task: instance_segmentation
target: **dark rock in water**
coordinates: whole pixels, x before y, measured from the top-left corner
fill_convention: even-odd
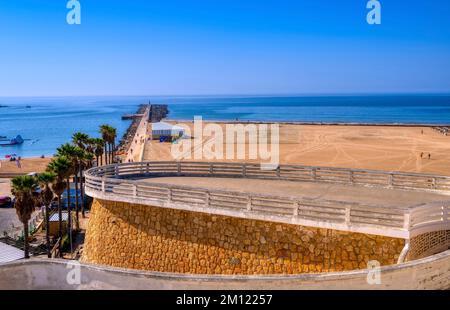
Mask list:
[[[0,108],[5,108],[9,106],[1,105],[0,104]]]

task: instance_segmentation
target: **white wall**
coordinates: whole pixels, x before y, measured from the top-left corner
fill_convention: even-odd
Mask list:
[[[404,264],[384,267],[381,268],[381,285],[368,285],[367,280],[368,270],[338,273],[312,274],[307,274],[295,276],[265,276],[203,276],[172,274],[152,272],[144,272],[89,265],[80,265],[81,279],[81,285],[69,285],[66,280],[68,272],[75,270],[66,268],[66,261],[60,260],[35,259],[0,265],[0,289],[221,289],[361,289],[450,289],[450,249],[448,251],[426,258]]]

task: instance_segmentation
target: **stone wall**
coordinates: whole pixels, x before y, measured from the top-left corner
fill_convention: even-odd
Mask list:
[[[382,265],[395,264],[404,244],[404,240],[386,237],[282,224],[169,209],[116,202],[95,200],[92,209],[83,254],[82,261],[119,267],[167,272],[206,274],[292,274],[365,269],[369,260],[378,260]]]

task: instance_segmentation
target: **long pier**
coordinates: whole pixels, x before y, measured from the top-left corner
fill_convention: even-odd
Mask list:
[[[138,113],[134,114],[129,114],[122,116],[122,119],[132,119],[133,121],[126,133],[121,144],[122,161],[129,162],[142,161],[146,141],[149,135],[149,130],[152,130],[149,126],[150,123],[159,122],[168,115],[168,105],[154,105],[150,104],[140,106]]]

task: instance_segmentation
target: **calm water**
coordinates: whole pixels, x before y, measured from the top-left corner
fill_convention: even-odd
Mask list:
[[[450,95],[432,95],[398,96],[365,96],[303,97],[240,97],[214,98],[210,97],[194,98],[175,98],[169,102],[170,114],[170,119],[191,119],[195,115],[201,115],[206,119],[219,120],[223,119],[230,120],[238,119],[243,120],[292,121],[317,122],[372,123],[397,123],[450,124]]]
[[[0,108],[0,136],[14,137],[19,134],[26,140],[23,145],[7,147],[0,147],[0,159],[9,154],[16,154],[23,157],[50,155],[54,154],[57,147],[63,143],[70,141],[73,133],[80,130],[92,136],[100,136],[98,128],[101,124],[107,123],[117,128],[119,138],[123,135],[129,125],[129,121],[121,121],[121,114],[136,112],[138,105],[144,101],[135,98],[33,98],[18,98],[10,99],[0,98],[0,105],[6,105],[6,108]],[[32,108],[25,108],[28,104]]]
[[[407,123],[450,124],[450,95],[430,95],[402,96],[389,96],[281,97],[133,97],[61,98],[0,98],[0,104],[9,106],[0,110],[0,136],[14,137],[19,133],[26,141],[22,146],[0,147],[0,158],[13,153],[24,157],[54,154],[56,147],[69,140],[74,131],[82,131],[94,136],[98,136],[98,126],[106,122],[118,128],[119,138],[125,131],[130,122],[121,120],[121,114],[135,112],[138,104],[143,103],[151,99],[153,103],[169,104],[169,118],[186,120],[200,114],[205,120],[249,120],[327,122],[386,123]],[[25,108],[28,104],[32,108]]]

